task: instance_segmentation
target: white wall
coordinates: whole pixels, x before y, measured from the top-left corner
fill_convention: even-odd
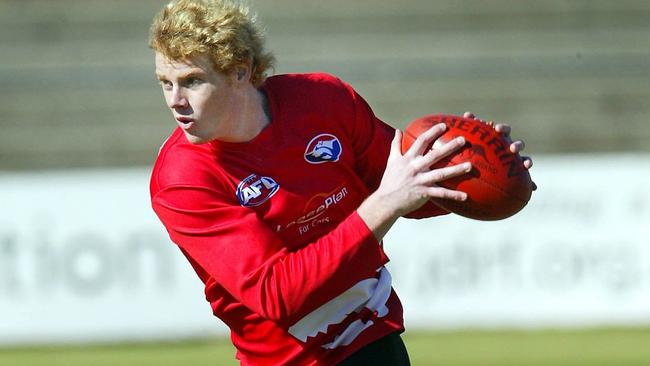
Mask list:
[[[171,243],[150,207],[148,189],[148,171],[144,169],[132,170],[57,172],[9,175],[0,175],[0,327],[0,343],[18,343],[158,338],[225,333],[225,327],[211,315],[209,304],[203,300],[202,285],[177,248]]]
[[[395,286],[405,305],[408,324],[414,326],[456,327],[497,326],[573,326],[650,324],[650,156],[629,156],[561,156],[536,159],[532,175],[539,187],[526,208],[516,216],[500,222],[479,222],[452,216],[420,222],[402,220],[386,239],[393,262],[392,269]]]
[[[532,176],[540,187],[525,210],[511,219],[489,223],[473,221],[453,216],[423,220],[400,220],[385,240],[395,285],[403,301],[408,327],[528,327],[650,324],[650,156],[564,156],[536,158]],[[204,301],[202,285],[176,247],[170,241],[148,204],[148,169],[0,174],[0,344],[152,339],[225,334],[226,328],[210,314],[209,305]]]

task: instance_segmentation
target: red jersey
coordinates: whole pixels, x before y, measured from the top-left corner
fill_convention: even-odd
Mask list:
[[[364,199],[378,187],[386,164],[394,129],[376,118],[365,101],[348,85],[327,74],[271,76],[262,87],[270,103],[271,123],[252,140],[244,143],[212,142],[200,145],[191,145],[177,128],[161,149],[151,177],[151,195],[153,208],[165,226],[173,242],[177,244],[205,285],[205,294],[214,312],[229,328],[241,365],[334,365],[364,346],[390,333],[403,330],[402,307],[391,286],[391,276],[384,266],[388,260],[382,248],[356,211]],[[414,215],[419,217],[445,213],[431,204]]]

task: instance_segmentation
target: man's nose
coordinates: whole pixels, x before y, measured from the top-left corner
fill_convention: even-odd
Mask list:
[[[188,101],[186,97],[182,92],[181,88],[175,86],[172,90],[170,97],[169,103],[169,107],[173,109],[182,108],[184,108],[188,106]]]

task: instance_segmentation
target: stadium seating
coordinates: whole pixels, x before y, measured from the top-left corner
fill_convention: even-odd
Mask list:
[[[432,112],[461,113],[469,109],[484,117],[514,124],[516,136],[525,139],[531,154],[569,152],[650,151],[650,2],[643,0],[612,1],[602,0],[551,1],[411,0],[327,0],[258,0],[252,2],[267,30],[269,45],[278,58],[276,73],[322,71],[334,73],[351,84],[368,100],[379,117],[399,128],[415,117]],[[18,1],[0,0],[0,170],[14,170],[145,165],[153,163],[159,145],[174,127],[153,74],[153,56],[146,44],[151,17],[166,2],[149,0],[26,0]]]

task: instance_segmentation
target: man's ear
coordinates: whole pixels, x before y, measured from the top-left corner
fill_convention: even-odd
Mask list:
[[[243,67],[238,67],[237,70],[237,79],[241,81],[245,77],[247,73],[247,69]]]
[[[252,73],[252,60],[245,60],[247,61],[243,62],[236,66],[235,73],[238,82],[239,81],[249,81],[251,77]]]

